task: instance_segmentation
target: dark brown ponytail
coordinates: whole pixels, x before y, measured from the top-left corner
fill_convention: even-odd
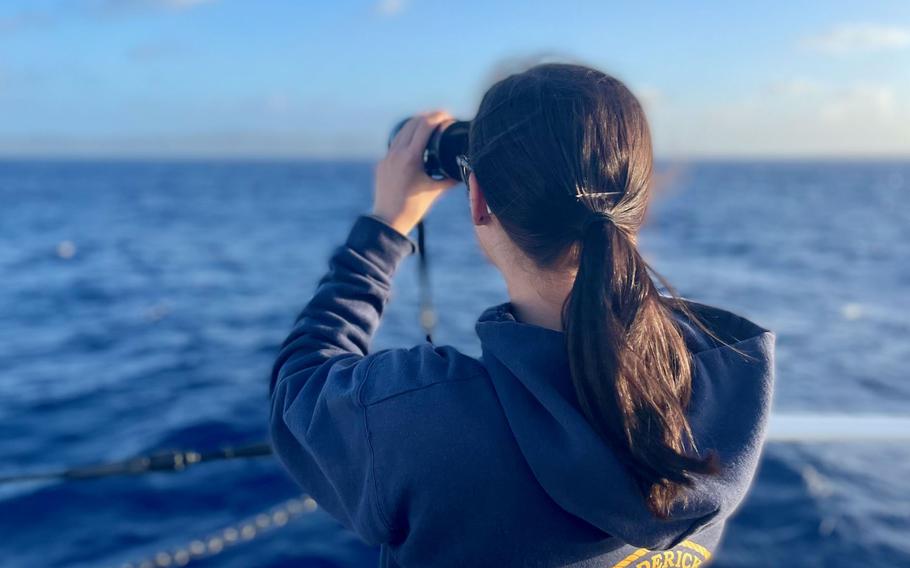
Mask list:
[[[511,239],[544,269],[577,268],[574,285],[563,307],[563,322],[573,382],[581,410],[594,429],[609,442],[637,480],[654,515],[667,518],[674,503],[682,498],[693,474],[708,474],[717,470],[714,458],[698,456],[685,412],[691,395],[692,362],[684,338],[675,320],[673,309],[685,311],[682,302],[661,295],[652,280],[649,267],[638,252],[635,236],[644,219],[650,195],[652,152],[648,125],[638,101],[621,82],[596,70],[579,65],[543,64],[501,80],[486,92],[471,131],[470,158],[488,203]]]

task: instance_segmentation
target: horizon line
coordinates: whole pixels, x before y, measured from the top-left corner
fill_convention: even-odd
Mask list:
[[[145,154],[64,153],[0,153],[0,162],[37,162],[41,161],[78,162],[229,162],[329,162],[367,163],[379,161],[383,156],[300,154],[285,153],[265,154],[206,153]],[[759,153],[751,154],[655,154],[654,162],[832,162],[836,161],[855,162],[899,162],[910,161],[910,153],[852,154],[821,153],[787,154]]]

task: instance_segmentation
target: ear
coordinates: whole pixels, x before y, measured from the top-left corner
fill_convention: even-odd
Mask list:
[[[472,221],[475,225],[485,225],[491,222],[491,211],[487,203],[482,189],[478,183],[476,177],[471,173],[469,180],[469,198],[471,211]]]

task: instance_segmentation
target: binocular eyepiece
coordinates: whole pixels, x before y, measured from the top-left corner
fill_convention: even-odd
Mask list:
[[[430,136],[422,157],[425,171],[429,177],[438,180],[449,179],[461,180],[460,170],[456,160],[457,156],[468,153],[468,135],[471,121],[456,121],[443,128],[438,127]],[[389,146],[395,136],[410,118],[401,121],[392,129],[388,141]]]

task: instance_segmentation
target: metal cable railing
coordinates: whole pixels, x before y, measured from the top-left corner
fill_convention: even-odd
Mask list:
[[[203,538],[194,539],[176,548],[162,550],[148,557],[135,562],[122,563],[119,568],[165,568],[173,566],[185,566],[194,561],[215,556],[236,545],[251,541],[265,533],[284,526],[294,519],[317,510],[318,506],[315,500],[306,495],[283,502],[246,519],[216,531]]]

